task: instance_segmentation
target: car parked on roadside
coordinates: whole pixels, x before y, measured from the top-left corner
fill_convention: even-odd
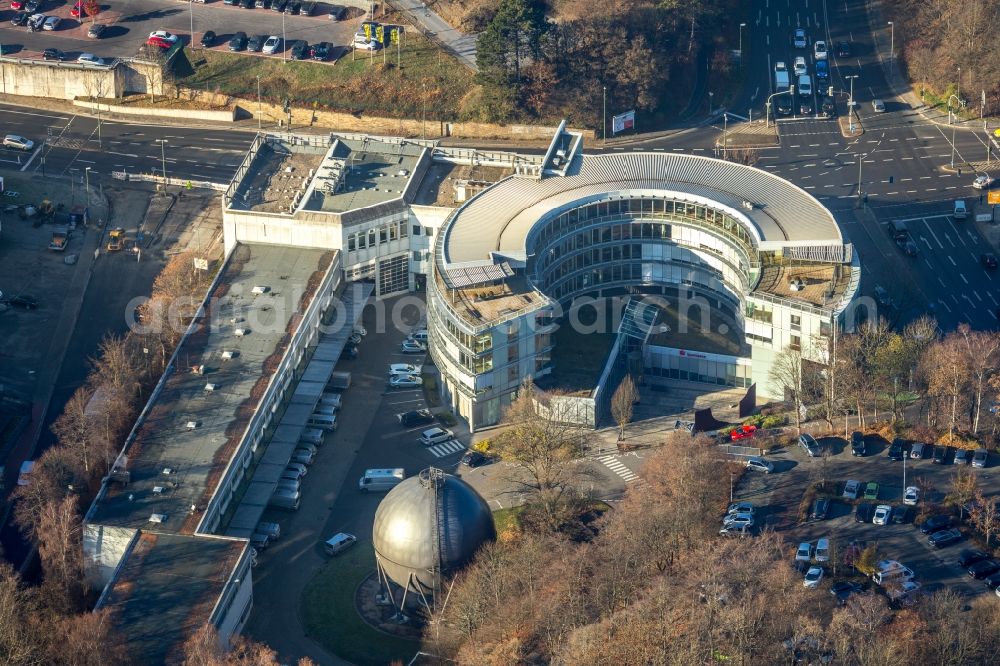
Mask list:
[[[838,598],[842,602],[846,601],[851,594],[859,593],[863,590],[863,586],[855,582],[849,581],[839,581],[830,586],[830,593]]]
[[[875,113],[885,113],[886,109],[884,101],[881,99],[877,98],[872,100],[872,108]]]
[[[795,556],[795,561],[802,561],[807,562],[811,561],[813,554],[813,545],[809,542],[801,542],[798,547]]]
[[[879,484],[873,481],[866,484],[863,496],[865,500],[877,500],[879,491]]]
[[[753,514],[745,513],[728,514],[723,520],[723,527],[740,527],[744,526],[749,527],[753,527],[755,523]]]
[[[967,449],[957,449],[955,454],[954,463],[956,465],[966,465],[970,463],[972,459],[972,454],[973,452]]]
[[[753,514],[755,510],[754,505],[748,501],[733,502],[728,506],[726,514],[729,515],[737,513],[744,513]]]
[[[1000,570],[1000,562],[993,559],[987,559],[975,563],[969,566],[967,572],[973,579],[981,580],[992,575]]]
[[[820,454],[820,447],[816,439],[811,435],[807,433],[803,433],[798,438],[799,447],[803,448],[809,457],[818,457]]]
[[[63,61],[67,58],[64,52],[58,49],[54,48],[48,48],[44,50],[42,55],[44,60],[49,61]]]
[[[904,491],[904,496],[903,500],[905,505],[914,506],[918,503],[920,496],[920,489],[915,486],[909,486]]]
[[[215,44],[217,37],[215,31],[211,30],[207,30],[202,36],[200,40],[200,45],[207,48],[211,47]]]
[[[949,450],[950,447],[943,445],[938,445],[934,447],[933,458],[933,464],[945,464]]]
[[[347,533],[339,533],[328,539],[324,544],[324,550],[326,554],[332,556],[337,555],[355,544],[357,540],[354,535]]]
[[[891,522],[895,524],[901,524],[906,522],[909,518],[910,510],[908,506],[904,505],[897,505],[893,507],[891,518]]]
[[[988,460],[988,451],[984,448],[975,449],[972,460],[972,466],[976,468],[985,468]]]
[[[892,509],[891,505],[878,505],[875,510],[872,520],[873,524],[883,526],[888,524]]]
[[[774,471],[774,466],[771,462],[756,456],[752,456],[747,459],[746,467],[750,470],[761,471],[768,474]]]
[[[61,23],[62,19],[57,16],[47,16],[42,25],[42,29],[46,31],[54,31],[58,29]]]
[[[154,46],[165,49],[169,49],[175,45],[179,39],[179,37],[167,31],[161,30],[150,32],[146,42],[147,45]]]
[[[310,50],[308,42],[304,40],[298,40],[293,43],[291,50],[291,58],[294,60],[304,60],[308,58],[310,54]]]
[[[813,505],[811,516],[813,520],[825,520],[829,512],[830,502],[827,498],[817,498]]]
[[[925,444],[918,442],[914,442],[911,449],[910,456],[911,459],[922,459],[924,455]]]
[[[431,412],[425,409],[414,410],[403,413],[397,415],[397,420],[405,427],[428,424],[433,422],[434,418]]]
[[[818,562],[827,562],[830,558],[830,542],[828,538],[822,538],[817,541],[814,553],[814,559]]]
[[[875,509],[875,505],[867,502],[864,502],[857,505],[855,513],[855,522],[866,523],[870,522]]]
[[[848,480],[845,485],[845,488],[842,494],[843,497],[849,499],[857,499],[858,496],[861,490],[861,482],[857,480]]]
[[[902,461],[906,454],[905,452],[904,441],[900,438],[894,438],[891,443],[886,455],[890,460],[897,461]]]
[[[730,441],[736,441],[753,438],[757,431],[757,426],[750,424],[744,424],[730,431]]]
[[[18,27],[22,27],[26,25],[31,15],[26,12],[18,12],[13,15],[10,21],[11,25]]]
[[[860,432],[856,431],[851,433],[851,446],[852,456],[861,457],[866,455],[866,445],[863,434]]]
[[[265,41],[267,40],[267,35],[255,34],[248,39],[247,44],[247,50],[250,52],[261,52]]]
[[[424,353],[426,350],[425,346],[418,342],[409,340],[404,340],[400,346],[400,352],[408,354]]]
[[[230,40],[228,46],[229,50],[234,52],[243,50],[246,48],[248,39],[245,32],[240,31],[235,33]]]
[[[808,589],[814,589],[818,588],[824,574],[823,568],[818,566],[814,566],[809,568],[805,575],[803,583],[804,587]]]
[[[281,36],[271,35],[266,39],[262,48],[262,52],[265,54],[275,54],[281,51],[283,45]]]
[[[416,388],[422,386],[423,382],[422,378],[418,376],[408,375],[394,375],[389,378],[389,384],[390,388]]]
[[[973,564],[980,561],[991,558],[989,554],[977,549],[964,549],[959,554],[957,561],[958,565],[963,568],[967,568]]]
[[[99,39],[103,37],[105,33],[107,28],[106,24],[94,23],[89,26],[87,33],[88,38],[95,39]]]
[[[77,62],[81,64],[95,65],[99,66],[107,64],[103,59],[91,53],[82,53],[77,57]]]
[[[311,59],[318,61],[326,61],[330,56],[332,45],[330,42],[319,42],[313,45],[311,49]]]
[[[477,451],[469,451],[460,459],[460,464],[470,468],[477,468],[490,462],[490,458],[482,453]]]

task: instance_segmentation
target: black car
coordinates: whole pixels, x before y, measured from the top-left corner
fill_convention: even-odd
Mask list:
[[[311,58],[318,61],[324,61],[328,59],[330,54],[331,44],[328,42],[320,42],[313,45],[311,49]]]
[[[992,270],[996,270],[998,267],[998,262],[997,258],[994,254],[990,253],[986,253],[981,255],[981,262],[983,266],[987,269]]]
[[[27,310],[32,310],[37,309],[38,303],[36,299],[30,296],[24,295],[5,297],[2,302],[10,306],[21,308]]]
[[[26,12],[19,12],[14,15],[10,21],[12,25],[20,27],[26,25],[31,15]]]
[[[966,568],[977,562],[988,559],[989,559],[990,555],[980,550],[972,549],[965,549],[960,552],[957,562],[960,567]]]
[[[397,417],[401,425],[408,427],[428,424],[433,422],[434,418],[431,412],[425,409],[415,410],[399,414]]]
[[[235,33],[229,42],[229,51],[241,51],[245,49],[247,45],[247,36],[245,32],[240,31],[240,32]]]
[[[858,504],[855,513],[855,521],[862,523],[870,523],[872,520],[875,508],[874,504],[865,502]]]
[[[943,445],[939,445],[934,447],[933,458],[933,464],[944,464],[947,458],[949,447]]]
[[[962,540],[964,535],[958,530],[953,528],[937,531],[930,535],[928,539],[928,543],[935,548],[941,548]]]
[[[66,59],[65,53],[58,49],[54,48],[48,48],[43,51],[43,59],[49,61],[62,61]]]
[[[836,57],[841,58],[846,58],[851,56],[852,46],[850,42],[845,41],[841,41],[836,44]]]
[[[255,0],[240,0],[240,6],[245,9],[255,9]]]
[[[271,0],[255,0],[255,7],[259,9],[269,9],[271,4]]]
[[[991,575],[984,579],[984,582],[987,587],[991,589],[995,589],[1000,586],[1000,571]]]
[[[24,6],[24,10],[30,14],[33,14],[38,12],[43,3],[43,0],[28,0]]]
[[[288,0],[290,1],[286,4],[285,13],[292,15],[296,15],[300,12],[302,4],[301,0]]]
[[[487,456],[477,451],[469,451],[461,459],[460,464],[473,468],[481,466],[488,463],[490,460]]]
[[[272,0],[271,6],[271,10],[277,12],[284,12],[289,0]]]
[[[205,47],[209,47],[213,46],[216,40],[217,36],[215,32],[211,30],[207,30],[203,35],[200,41],[201,46]]]
[[[310,16],[314,14],[317,6],[317,2],[311,0],[303,2],[299,14],[305,16]]]
[[[833,118],[837,116],[837,111],[835,99],[831,96],[824,96],[821,107],[823,114],[828,118]]]
[[[840,581],[831,585],[830,592],[832,595],[839,596],[862,591],[863,587],[862,585],[854,582],[846,581]]]
[[[856,431],[851,433],[851,446],[852,456],[864,456],[866,453],[866,445],[863,434],[860,432]]]
[[[893,507],[891,514],[891,520],[893,523],[900,524],[907,522],[909,518],[909,507],[905,505],[898,505]]]
[[[901,461],[905,456],[905,444],[903,440],[899,438],[894,438],[888,450],[887,456],[890,460],[897,461]]]
[[[293,43],[291,50],[291,58],[294,60],[303,60],[309,57],[310,51],[308,43],[304,40],[298,40]]]
[[[263,49],[263,45],[267,38],[267,35],[261,35],[257,34],[259,35],[254,35],[249,39],[247,47],[248,51],[255,52],[259,52]]]
[[[912,257],[917,256],[918,252],[918,248],[915,242],[910,239],[906,239],[900,246],[903,251],[905,255]]]
[[[336,21],[340,21],[344,19],[347,11],[347,7],[340,5],[329,5],[329,11],[328,16],[330,20]]]
[[[942,515],[930,517],[920,525],[920,531],[924,534],[931,534],[951,526],[952,520],[950,516]]]
[[[829,511],[830,503],[829,499],[823,498],[818,498],[814,503],[811,516],[813,520],[825,520]]]
[[[970,576],[975,579],[980,580],[990,576],[1000,571],[1000,562],[992,559],[980,561],[970,566],[967,571]]]

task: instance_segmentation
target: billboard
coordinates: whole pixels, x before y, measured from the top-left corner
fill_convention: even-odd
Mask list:
[[[615,134],[627,130],[634,129],[635,117],[635,109],[621,114],[613,116],[612,123],[612,133]]]
[[[1000,191],[988,191],[988,204],[993,205],[1000,205]]]

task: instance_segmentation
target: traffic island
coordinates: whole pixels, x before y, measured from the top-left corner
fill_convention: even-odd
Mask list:
[[[780,144],[777,131],[777,126],[775,122],[753,121],[735,122],[727,127],[716,142],[716,147],[727,150],[736,149],[776,147]]]
[[[848,138],[857,138],[864,134],[864,129],[859,116],[852,111],[845,117],[839,117],[838,120],[840,131],[843,137]],[[855,115],[852,124],[851,114]]]

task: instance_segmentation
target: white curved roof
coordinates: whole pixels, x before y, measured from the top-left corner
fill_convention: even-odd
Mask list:
[[[616,154],[583,155],[576,158],[566,177],[550,177],[539,180],[511,176],[491,186],[458,209],[446,226],[443,250],[446,267],[488,261],[492,251],[509,256],[524,256],[527,234],[539,219],[562,208],[606,198],[610,195],[675,197],[696,202],[713,202],[743,222],[762,248],[801,245],[843,245],[843,239],[839,227],[830,212],[811,195],[789,182],[762,170],[727,161],[684,154],[660,153],[624,153]],[[744,201],[756,204],[752,211],[745,208]]]

